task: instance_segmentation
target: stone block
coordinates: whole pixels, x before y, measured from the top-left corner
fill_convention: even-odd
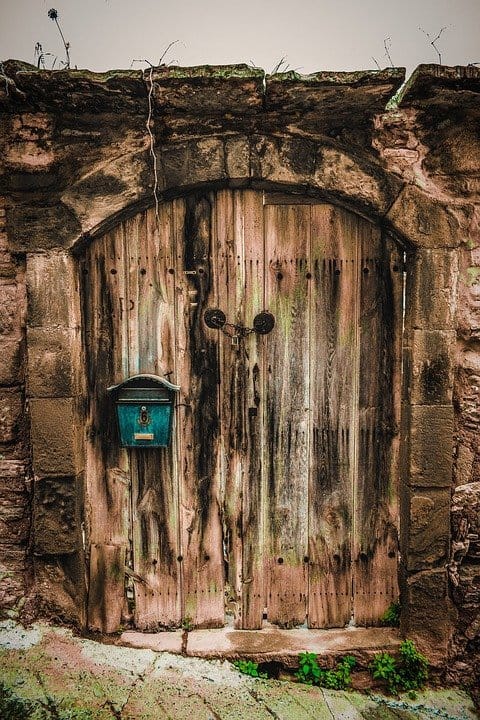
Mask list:
[[[431,405],[433,406],[412,406],[410,413],[410,433],[409,484],[414,487],[450,487],[452,483],[453,424],[453,407],[447,406]]]
[[[79,547],[79,526],[77,504],[77,489],[74,477],[51,477],[36,480],[34,486],[34,546],[36,554],[52,555],[74,553]]]
[[[24,357],[24,344],[21,338],[7,339],[8,336],[4,338],[0,336],[0,386],[14,385],[23,382],[24,374],[24,367],[23,363]]]
[[[47,250],[72,246],[77,239],[82,235],[82,227],[74,212],[62,202],[57,201],[56,203],[48,204],[44,202],[36,204],[24,204],[18,203],[14,206],[7,209],[7,225],[11,251],[17,253],[29,252],[41,250]]]
[[[292,185],[312,185],[315,168],[315,159],[317,147],[314,142],[300,138],[289,138],[265,137],[261,136],[253,138],[250,161],[251,165],[251,173],[254,178]]]
[[[73,398],[44,398],[30,400],[31,428],[31,434],[33,450],[33,464],[35,474],[40,476],[49,475],[67,476],[74,475],[80,470],[81,461],[76,445],[74,402]]]
[[[32,254],[27,256],[27,286],[28,308],[28,326],[33,327],[75,327],[78,319],[74,310],[74,298],[79,296],[79,287],[74,265],[74,260],[65,253],[38,254]]]
[[[458,268],[457,252],[441,250],[418,250],[414,256],[409,258],[407,262],[406,313],[407,324],[412,328],[418,328],[428,330],[438,329],[444,331],[454,327],[455,307],[456,298],[455,294],[456,280]]]
[[[250,145],[247,137],[228,138],[225,142],[225,163],[227,176],[234,179],[243,178],[249,178],[250,174]]]
[[[0,443],[10,443],[15,441],[18,437],[20,431],[23,412],[23,401],[21,392],[19,388],[0,388]]]
[[[416,572],[447,562],[449,551],[450,529],[450,489],[425,489],[409,492],[409,531],[407,563],[407,567],[410,572]]]
[[[431,197],[413,185],[408,185],[402,191],[391,207],[386,216],[393,229],[419,248],[456,248],[461,244],[464,238],[464,233],[453,213],[449,212],[449,208]]]
[[[28,397],[68,397],[73,394],[72,365],[74,361],[75,339],[73,330],[61,328],[29,328],[27,334],[28,356]]]
[[[454,359],[456,336],[454,331],[446,332],[438,331],[413,330],[412,337],[411,393],[410,398],[411,403],[415,405],[445,405],[452,402]]]
[[[456,614],[448,594],[447,574],[443,568],[419,573],[410,577],[406,585],[406,626],[404,630],[410,639],[414,640],[422,652],[426,653],[432,663],[444,664],[448,647],[454,628]]]
[[[402,183],[391,178],[384,178],[382,169],[363,163],[353,155],[349,155],[335,148],[329,147],[320,147],[317,153],[313,185],[318,188],[332,194],[339,193],[348,199],[349,204],[370,208],[372,212],[384,214],[400,191]]]
[[[177,143],[162,148],[161,156],[164,178],[165,189],[187,187],[202,183],[219,181],[226,178],[224,147],[222,139],[214,137],[215,138],[200,138],[186,142]]]

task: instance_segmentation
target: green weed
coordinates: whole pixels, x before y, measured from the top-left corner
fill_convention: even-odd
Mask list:
[[[355,657],[347,656],[341,659],[333,669],[324,669],[319,666],[316,654],[305,652],[299,654],[299,669],[296,674],[296,677],[301,683],[339,690],[347,688],[351,683],[351,672],[356,663]]]
[[[399,648],[400,657],[398,661],[388,653],[376,653],[370,665],[373,679],[384,681],[388,692],[392,694],[397,694],[402,691],[413,692],[423,687],[428,679],[428,660],[416,648],[413,641],[406,639]]]
[[[259,664],[249,660],[238,660],[233,662],[233,665],[242,673],[251,677],[260,678],[267,678],[268,675],[259,671],[258,665]]]

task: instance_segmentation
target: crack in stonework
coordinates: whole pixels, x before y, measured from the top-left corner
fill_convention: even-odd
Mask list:
[[[320,688],[323,699],[326,706],[332,718],[332,720],[335,720],[335,715],[331,707],[325,694],[323,689],[321,688]]]
[[[274,720],[281,720],[280,716],[277,715],[265,702],[262,698],[259,698],[257,692],[251,688],[247,688],[249,694],[259,705],[265,709]]]

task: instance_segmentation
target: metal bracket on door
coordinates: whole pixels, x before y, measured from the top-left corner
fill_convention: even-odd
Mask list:
[[[204,321],[208,328],[221,330],[226,335],[232,339],[232,344],[238,345],[239,340],[252,333],[263,335],[270,333],[275,324],[275,319],[273,315],[267,311],[263,311],[256,315],[253,322],[253,327],[248,327],[237,324],[227,322],[225,313],[220,308],[210,308],[205,311],[204,316]]]

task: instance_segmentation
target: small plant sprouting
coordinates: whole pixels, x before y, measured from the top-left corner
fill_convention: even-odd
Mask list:
[[[190,632],[193,628],[193,621],[191,617],[187,616],[185,616],[182,621],[181,626],[181,628],[185,631]]]
[[[233,665],[242,673],[251,677],[258,678],[268,678],[267,674],[259,671],[258,663],[248,660],[238,660],[233,662]]]
[[[400,602],[396,601],[390,605],[382,616],[380,620],[383,626],[399,627],[400,623]]]
[[[354,656],[347,656],[341,659],[333,669],[324,669],[320,667],[315,653],[304,652],[299,654],[299,669],[296,674],[296,678],[303,684],[316,685],[330,689],[335,689],[339,690],[347,688],[351,683],[351,672],[356,663]]]
[[[399,648],[400,658],[398,662],[390,653],[376,653],[370,665],[373,679],[384,681],[388,692],[393,695],[403,691],[411,693],[423,687],[428,679],[428,660],[417,649],[413,641],[406,639]]]
[[[69,56],[70,43],[66,41],[59,23],[58,20],[58,11],[54,8],[48,9],[48,16],[51,20],[55,22],[61,37],[65,49],[66,55],[66,61],[64,64],[65,69],[70,69],[70,54]]]

